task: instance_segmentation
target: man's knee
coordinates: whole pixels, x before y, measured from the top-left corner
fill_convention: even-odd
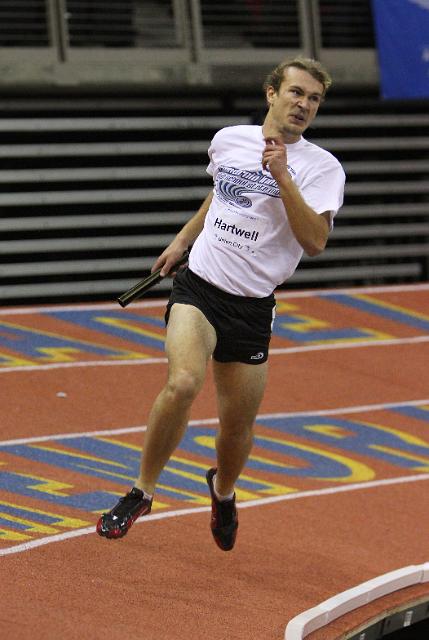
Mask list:
[[[167,383],[167,389],[176,401],[188,402],[193,400],[196,396],[201,388],[203,380],[200,376],[190,371],[183,369],[170,376],[170,377]]]
[[[244,441],[253,438],[254,428],[253,422],[243,421],[237,419],[229,423],[220,421],[220,433],[225,437],[232,440],[240,441]]]

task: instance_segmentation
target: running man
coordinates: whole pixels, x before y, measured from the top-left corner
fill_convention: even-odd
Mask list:
[[[223,128],[213,138],[208,153],[210,161],[207,170],[213,177],[214,187],[196,214],[189,220],[154,264],[153,271],[161,266],[165,276],[187,248],[193,244],[187,268],[177,273],[166,312],[167,334],[168,379],[151,409],[142,454],[140,474],[132,490],[98,520],[97,533],[107,538],[123,537],[137,518],[150,512],[158,477],[184,435],[193,402],[201,388],[211,358],[218,403],[219,427],[216,440],[216,466],[208,470],[206,476],[212,503],[211,529],[215,542],[224,552],[233,549],[238,523],[234,487],[252,448],[253,426],[266,384],[268,349],[275,310],[274,289],[292,276],[304,252],[309,256],[316,256],[324,250],[336,214],[343,202],[345,174],[338,160],[327,151],[305,140],[302,135],[313,121],[331,83],[330,76],[319,62],[305,58],[297,58],[282,63],[271,72],[264,85],[268,111],[262,126],[242,125]]]

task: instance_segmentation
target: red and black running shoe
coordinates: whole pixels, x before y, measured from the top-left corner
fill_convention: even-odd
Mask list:
[[[150,513],[152,504],[152,499],[145,498],[143,491],[135,487],[131,491],[121,498],[111,511],[102,515],[97,523],[96,530],[99,535],[111,539],[116,539],[124,536],[138,517]]]
[[[227,551],[232,550],[236,540],[238,525],[238,516],[235,501],[235,493],[231,500],[219,501],[214,493],[213,478],[217,471],[217,468],[210,468],[206,474],[206,478],[210,491],[212,502],[211,529],[214,540],[220,549]]]

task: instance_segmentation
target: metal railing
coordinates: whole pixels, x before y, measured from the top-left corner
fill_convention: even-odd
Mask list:
[[[45,47],[49,46],[48,10],[45,0],[4,0],[0,4],[0,47]]]
[[[115,48],[122,47],[130,48],[139,47],[163,47],[170,48],[183,45],[182,26],[179,19],[180,11],[179,4],[170,0],[151,0],[145,1],[129,0],[66,0],[66,13],[69,37],[69,46],[90,48],[99,47]]]
[[[201,15],[204,43],[207,48],[274,48],[299,48],[301,44],[298,1],[294,0],[228,0],[215,3],[209,0],[200,0]]]
[[[4,0],[0,4],[0,84],[30,82],[69,83],[164,83],[168,80],[174,84],[229,83],[233,80],[232,70],[240,67],[248,72],[240,75],[239,83],[253,84],[255,73],[259,79],[261,67],[271,66],[286,56],[302,53],[324,60],[342,82],[357,83],[376,82],[377,74],[370,0],[220,0],[216,2],[209,0]]]
[[[319,0],[319,13],[321,45],[325,48],[374,48],[374,36],[371,7],[369,0]]]

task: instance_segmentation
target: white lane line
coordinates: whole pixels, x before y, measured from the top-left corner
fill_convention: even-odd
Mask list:
[[[244,502],[239,503],[237,506],[241,509],[251,507],[258,507],[278,502],[302,499],[355,491],[387,486],[410,483],[429,480],[429,474],[420,474],[422,475],[407,476],[363,483],[356,483],[348,486],[332,487],[324,489],[299,492]],[[50,536],[49,536],[11,547],[0,549],[0,556],[10,555],[23,552],[52,543],[66,540],[77,537],[95,533],[95,525]],[[136,524],[142,524],[157,520],[162,520],[175,517],[179,517],[211,511],[211,506],[201,507],[189,508],[152,514],[136,521]]]
[[[306,353],[314,351],[325,351],[357,348],[378,347],[384,347],[420,344],[429,342],[429,335],[411,337],[381,340],[370,340],[350,342],[343,342],[280,348],[272,348],[269,350],[270,356],[289,354]],[[80,361],[74,362],[19,366],[11,367],[0,367],[0,374],[22,372],[48,371],[57,369],[74,368],[103,367],[128,366],[142,365],[163,364],[167,364],[167,358],[161,357],[159,358],[148,358],[124,360]]]
[[[144,432],[148,428],[145,426],[137,426],[135,427],[127,427],[115,429],[76,433],[56,434],[52,435],[22,438],[12,440],[0,441],[0,446],[8,446],[34,444],[40,442],[52,441],[85,437],[97,437],[118,435],[128,433]]]
[[[316,417],[387,410],[411,406],[415,407],[429,405],[429,398],[425,399],[411,400],[399,402],[371,404],[372,405],[355,405],[347,407],[341,407],[333,409],[327,409],[292,412],[288,412],[261,414],[257,415],[256,421],[266,419],[292,418],[299,417]],[[0,441],[0,446],[8,446],[66,439],[70,439],[82,437],[94,437],[109,436],[129,433],[144,432],[147,428],[146,424],[141,426],[125,427],[101,430],[49,435]],[[212,418],[197,419],[189,421],[189,426],[210,425],[218,424],[218,417]]]
[[[280,299],[287,298],[300,298],[305,297],[338,295],[371,294],[398,292],[417,292],[429,290],[429,283],[420,283],[413,285],[392,285],[365,287],[358,287],[331,289],[318,289],[298,291],[276,292],[276,298]]]
[[[360,483],[344,486],[290,493],[283,496],[274,496],[240,503],[239,508],[246,508],[290,500],[324,496],[359,490],[365,490],[380,487],[429,480],[429,473]],[[295,412],[257,415],[257,419],[286,417],[335,415],[360,412],[385,410],[407,406],[429,405],[429,399],[422,399],[403,402],[391,403],[383,403],[304,412]],[[109,436],[127,433],[142,432],[146,430],[146,425],[114,429],[52,435],[11,440],[0,442],[1,446],[10,446],[16,444],[29,444],[37,442],[85,437]],[[47,544],[89,534],[94,532],[94,526],[84,528],[50,536],[11,547],[0,549],[0,556],[23,552]],[[210,511],[210,507],[196,507],[158,513],[151,515],[137,523],[148,521],[188,515]],[[192,420],[189,425],[217,424],[218,418],[208,418],[200,420]]]
[[[61,434],[57,434],[42,436],[23,438],[11,440],[0,441],[0,446],[10,446],[24,444],[30,444],[39,442],[52,441],[66,439],[71,439],[83,437],[97,437],[118,435],[123,434],[143,432],[147,430],[146,424],[141,426],[125,427],[114,429]],[[208,419],[196,420],[188,422],[190,425],[213,424],[218,424],[218,418],[210,418]]]
[[[147,358],[124,360],[109,361],[105,360],[99,361],[82,361],[62,363],[55,363],[36,365],[29,365],[0,368],[0,374],[7,373],[23,372],[48,371],[58,369],[78,368],[99,367],[126,366],[162,364],[167,363],[167,358],[163,357],[158,358]]]
[[[368,294],[406,292],[417,292],[429,290],[429,284],[425,283],[419,283],[417,284],[384,286],[358,287],[330,289],[318,289],[298,291],[276,291],[275,295],[277,299],[303,298],[317,296],[327,296],[337,294],[351,295],[356,294]],[[39,313],[47,313],[63,311],[102,310],[114,309],[120,311],[121,310],[118,304],[110,303],[88,304],[64,305],[47,305],[24,307],[8,307],[0,310],[0,315],[23,315]],[[133,303],[132,308],[151,308],[162,307],[166,305],[167,299],[159,298]]]
[[[375,404],[370,404],[354,405],[350,407],[338,407],[334,409],[317,409],[310,411],[293,411],[278,413],[262,413],[256,416],[256,421],[277,418],[290,418],[326,416],[333,416],[340,415],[344,413],[363,413],[369,411],[387,411],[390,409],[399,409],[402,407],[415,407],[429,405],[429,398],[425,398],[421,400],[405,400],[401,402],[386,402]],[[96,438],[99,436],[112,436],[127,433],[137,433],[146,431],[147,425],[132,427],[121,427],[117,429],[104,429],[100,431],[86,431],[74,433],[68,433],[56,434],[26,438],[20,438],[13,440],[0,440],[0,447],[6,447],[19,444],[31,444],[37,442],[44,442],[52,440],[64,440],[76,438]],[[203,424],[218,424],[219,418],[201,418],[201,420],[190,420],[188,424],[193,427]]]
[[[421,475],[405,476],[378,480],[339,486],[331,487],[325,489],[313,490],[309,490],[301,492],[289,493],[285,495],[275,496],[238,503],[240,508],[244,508],[269,504],[291,500],[315,497],[368,489],[393,485],[411,483],[429,480],[429,474],[419,474]]]
[[[269,350],[270,355],[276,355],[292,353],[298,353],[314,351],[324,351],[340,349],[375,347],[396,346],[407,344],[417,344],[429,342],[429,335],[423,335],[414,337],[379,340],[367,340],[348,342],[336,342],[323,344],[309,345],[296,347],[274,348]]]
[[[76,311],[99,310],[116,310],[121,312],[121,308],[119,304],[107,303],[100,303],[98,304],[92,303],[86,304],[64,305],[54,305],[22,307],[12,307],[0,309],[0,316],[5,315],[27,315],[43,313],[62,312]],[[141,302],[133,303],[133,308],[149,308],[166,307],[167,299],[154,299]]]
[[[375,411],[386,410],[411,406],[429,405],[429,398],[427,399],[411,400],[402,402],[382,403],[367,405],[358,405],[332,409],[328,409],[283,413],[264,414],[256,418],[284,418],[303,417],[324,416]]]

